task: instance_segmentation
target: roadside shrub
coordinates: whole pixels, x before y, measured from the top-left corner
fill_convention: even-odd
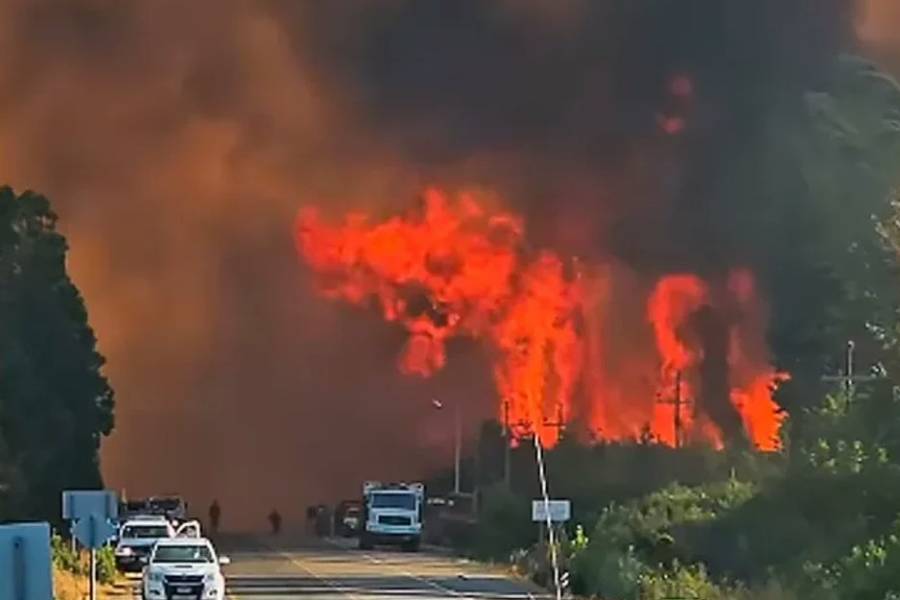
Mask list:
[[[884,599],[893,596],[900,596],[900,522],[897,522],[889,533],[884,536],[854,546],[848,554],[839,560],[829,565],[818,563],[807,563],[804,569],[806,578],[804,582],[806,593],[820,595],[829,593],[844,600],[855,600]]]
[[[589,546],[590,550],[577,554],[570,563],[572,592],[579,595],[607,598],[626,599],[638,598],[642,579],[649,570],[637,555],[633,547],[629,546],[623,550],[612,546],[595,543]]]
[[[110,546],[106,546],[97,551],[96,559],[97,561],[97,578],[100,583],[105,584],[111,584],[115,582],[117,576],[117,572],[115,560],[114,548]]]
[[[71,542],[62,538],[59,534],[54,534],[51,539],[51,556],[54,566],[59,569],[75,574],[82,574],[84,571],[84,566],[79,553],[71,548]]]
[[[756,489],[754,485],[732,480],[695,487],[672,485],[638,500],[604,509],[587,543],[572,553],[570,565],[573,591],[579,594],[613,598],[643,598],[674,587],[702,589],[704,585],[713,586],[703,568],[679,566],[693,563],[691,547],[680,542],[683,526],[711,521],[733,510],[751,499]]]
[[[711,580],[702,565],[690,566],[683,566],[676,563],[671,569],[657,569],[644,573],[640,580],[639,600],[670,600],[675,599],[696,600],[734,600],[737,592],[726,585],[719,586]]]
[[[79,576],[89,575],[90,564],[87,552],[83,550],[72,551],[71,541],[63,539],[59,534],[54,534],[51,539],[51,558],[55,568]],[[97,578],[100,583],[109,584],[116,582],[117,573],[114,551],[112,547],[106,546],[97,551]]]

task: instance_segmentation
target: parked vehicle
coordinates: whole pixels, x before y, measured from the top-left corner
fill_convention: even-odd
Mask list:
[[[425,489],[422,483],[399,483],[383,484],[379,482],[366,482],[363,486],[363,523],[360,533],[359,548],[370,549],[377,544],[399,545],[409,551],[419,551],[423,525],[423,506],[425,502]]]
[[[358,535],[362,522],[362,503],[358,500],[345,500],[338,505],[335,511],[335,531],[340,535],[347,537],[352,537]]]
[[[119,529],[117,543],[114,551],[116,566],[120,571],[136,571],[141,569],[144,561],[151,553],[154,547],[159,541],[175,538],[180,536],[190,539],[194,532],[199,535],[199,525],[195,522],[187,522],[176,528],[163,516],[154,515],[146,515],[132,518],[126,521]]]
[[[227,556],[218,557],[211,542],[204,538],[173,538],[160,540],[154,547],[152,552],[146,560],[142,580],[141,592],[143,600],[166,600],[178,597],[187,597],[206,600],[225,600],[225,579],[219,566],[231,563]]]

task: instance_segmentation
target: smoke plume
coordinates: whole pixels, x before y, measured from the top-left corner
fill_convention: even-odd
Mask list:
[[[117,431],[103,449],[108,483],[133,494],[182,492],[198,505],[219,497],[227,526],[256,526],[274,505],[291,518],[308,502],[354,494],[360,478],[412,477],[449,460],[452,428],[427,402],[434,395],[464,404],[467,423],[495,414],[495,391],[480,348],[463,340],[448,346],[447,368],[431,380],[404,379],[393,367],[407,336],[364,313],[329,303],[315,294],[308,272],[296,259],[290,229],[299,206],[318,206],[326,216],[362,208],[379,216],[402,209],[428,185],[494,191],[525,218],[530,244],[625,271],[594,298],[614,310],[631,311],[628,289],[643,290],[665,273],[690,272],[721,283],[736,265],[758,270],[764,297],[767,251],[754,206],[726,194],[737,174],[752,182],[761,173],[745,161],[772,107],[822,83],[837,52],[852,44],[857,20],[851,2],[842,0],[528,1],[251,2],[247,1],[122,3],[114,0],[0,0],[0,179],[16,187],[37,189],[52,198],[72,247],[70,268],[85,297],[118,397]],[[584,367],[599,378],[598,365]]]

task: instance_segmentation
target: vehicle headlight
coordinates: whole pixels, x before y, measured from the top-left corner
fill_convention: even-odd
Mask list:
[[[163,581],[163,574],[160,572],[150,571],[148,575],[149,581],[158,583]]]
[[[216,574],[217,573],[207,573],[204,578],[204,582],[207,583],[215,583],[217,579]]]
[[[133,549],[127,546],[122,547],[117,547],[114,554],[121,556],[132,556],[134,553]]]

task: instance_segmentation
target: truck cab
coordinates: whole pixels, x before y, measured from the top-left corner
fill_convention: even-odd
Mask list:
[[[423,523],[423,512],[425,497],[424,485],[420,483],[400,483],[384,484],[377,482],[366,482],[363,487],[363,522],[360,531],[359,545],[361,549],[370,549],[379,544],[398,545],[408,551],[418,551],[421,540]]]

